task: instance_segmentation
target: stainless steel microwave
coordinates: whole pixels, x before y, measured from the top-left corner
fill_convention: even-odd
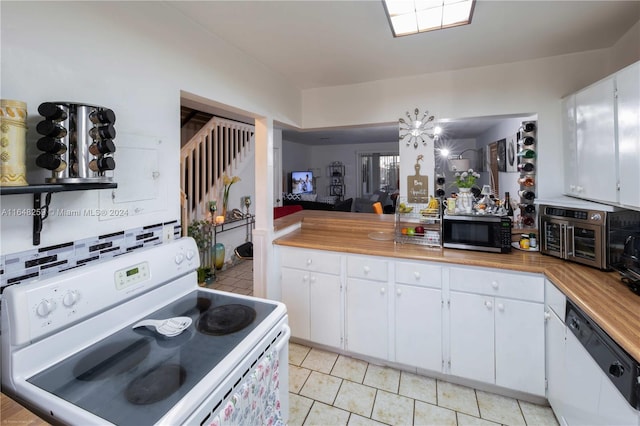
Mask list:
[[[511,252],[511,231],[512,223],[510,218],[506,216],[491,216],[487,215],[481,216],[449,215],[451,216],[444,215],[442,223],[442,235],[443,247],[461,249],[480,251],[502,253],[507,253]]]

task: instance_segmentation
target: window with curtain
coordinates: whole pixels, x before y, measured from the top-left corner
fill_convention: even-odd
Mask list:
[[[370,195],[377,190],[382,190],[391,193],[398,189],[399,179],[399,165],[400,159],[398,154],[390,153],[359,153],[360,175],[360,179],[361,185],[359,189],[359,195],[363,197]]]

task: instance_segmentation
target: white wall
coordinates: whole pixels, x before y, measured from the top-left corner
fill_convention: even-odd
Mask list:
[[[1,76],[2,98],[24,100],[28,105],[28,144],[32,147],[38,137],[34,125],[40,120],[36,109],[41,102],[59,100],[108,106],[116,112],[117,143],[144,148],[161,146],[160,166],[165,180],[166,199],[161,200],[160,210],[103,222],[91,217],[49,217],[45,222],[42,235],[42,246],[50,245],[150,224],[179,219],[179,195],[180,99],[181,90],[250,112],[255,116],[271,117],[281,122],[299,125],[301,118],[301,93],[281,77],[226,43],[189,22],[166,2],[14,2],[2,1],[1,42],[2,53]],[[31,249],[31,218],[3,216],[1,225],[2,237],[1,254]],[[99,204],[98,190],[54,194],[51,207],[71,209],[97,208]],[[32,208],[32,197],[28,195],[4,195],[1,200],[3,208]],[[28,179],[30,183],[43,183],[46,173],[34,165],[37,150],[30,148],[28,152]],[[127,179],[118,181],[119,189],[136,185],[137,179],[134,171],[129,171]],[[231,196],[240,195],[240,188],[233,187]]]
[[[538,175],[539,193],[544,196],[560,194],[562,187],[562,142],[560,98],[585,86],[606,74],[608,54],[604,49],[582,53],[522,62],[364,83],[356,85],[303,90],[303,126],[314,128],[394,121],[409,109],[416,107],[429,109],[438,118],[458,118],[515,114],[529,115],[537,113],[539,130]],[[406,175],[403,161],[401,175]]]

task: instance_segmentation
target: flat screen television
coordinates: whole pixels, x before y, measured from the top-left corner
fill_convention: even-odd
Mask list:
[[[310,171],[295,171],[291,173],[291,193],[296,194],[311,193],[314,191],[313,184],[313,173]]]

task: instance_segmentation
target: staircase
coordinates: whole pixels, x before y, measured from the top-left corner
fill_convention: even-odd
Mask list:
[[[251,147],[254,142],[254,126],[243,123],[216,117],[212,117],[181,149],[180,169],[181,175],[180,180],[182,195],[182,228],[185,235],[189,222],[205,219],[208,211],[208,202],[212,200],[218,200],[218,209],[222,209],[221,200],[224,175],[233,176],[241,167],[243,161],[253,154]]]

